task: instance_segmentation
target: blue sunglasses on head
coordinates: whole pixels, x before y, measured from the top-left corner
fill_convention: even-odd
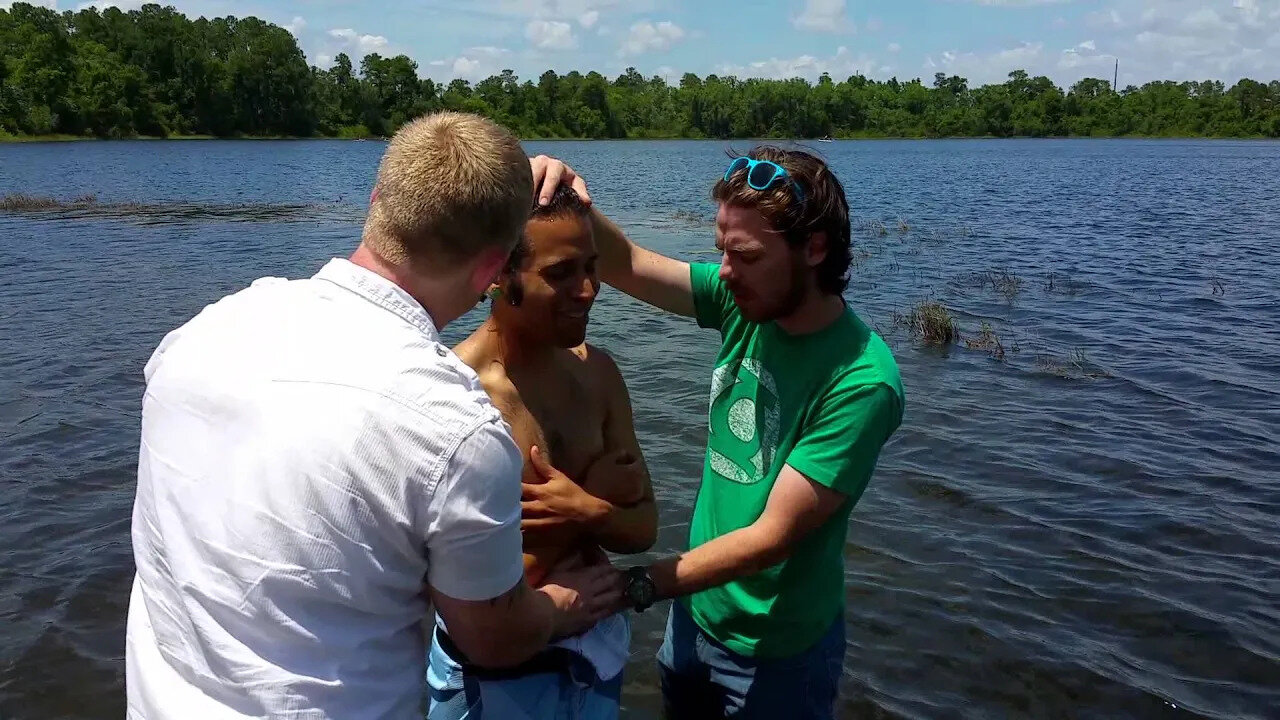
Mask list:
[[[724,175],[724,181],[728,182],[733,174],[745,168],[747,184],[750,188],[759,191],[766,190],[781,180],[789,180],[798,201],[804,203],[804,194],[798,182],[781,166],[773,162],[765,160],[758,160],[744,156],[733,158]]]

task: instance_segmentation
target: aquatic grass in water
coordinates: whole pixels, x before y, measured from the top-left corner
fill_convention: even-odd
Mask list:
[[[686,210],[678,210],[670,216],[672,219],[681,221],[690,225],[697,226],[714,226],[714,219],[709,218],[702,214],[694,211]]]
[[[1085,288],[1085,284],[1066,275],[1056,272],[1049,272],[1045,277],[1043,284],[1044,291],[1048,293],[1072,296],[1080,294]]]
[[[1065,379],[1103,379],[1113,377],[1109,372],[1091,362],[1084,350],[1078,348],[1067,358],[1060,358],[1049,355],[1042,355],[1036,359],[1036,367],[1043,372]]]
[[[965,287],[983,290],[988,289],[1010,301],[1016,298],[1021,292],[1024,282],[1022,278],[1006,269],[977,272],[960,275],[953,278],[949,283],[955,287]]]
[[[922,301],[907,314],[895,313],[893,319],[895,325],[907,329],[910,334],[928,347],[946,347],[955,343],[960,337],[954,318],[944,305],[935,301]]]
[[[977,335],[973,337],[967,337],[962,340],[968,349],[983,350],[987,352],[996,360],[1003,361],[1006,355],[1006,351],[1002,341],[989,323],[984,321]]]
[[[59,207],[60,203],[52,198],[35,196],[18,193],[0,197],[0,211],[16,212],[49,210]]]
[[[86,194],[67,200],[17,193],[0,197],[0,212],[30,214],[35,218],[100,218],[126,220],[149,224],[205,220],[221,220],[233,222],[301,222],[322,220],[359,222],[364,218],[362,209],[342,204],[218,203],[194,201],[166,201],[145,203],[131,202],[99,202],[95,194]]]

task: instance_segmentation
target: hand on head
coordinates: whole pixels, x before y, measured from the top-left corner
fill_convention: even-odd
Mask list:
[[[539,155],[530,159],[533,176],[534,192],[540,206],[550,202],[558,186],[563,184],[571,187],[585,203],[590,204],[591,200],[585,181],[571,168],[562,161],[545,155]]]

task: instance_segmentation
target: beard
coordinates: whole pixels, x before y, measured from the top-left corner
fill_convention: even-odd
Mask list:
[[[798,254],[792,253],[790,268],[786,289],[776,297],[767,299],[760,298],[756,305],[738,305],[740,311],[745,319],[753,323],[762,324],[786,317],[794,313],[807,299],[808,291],[807,278],[808,268]]]

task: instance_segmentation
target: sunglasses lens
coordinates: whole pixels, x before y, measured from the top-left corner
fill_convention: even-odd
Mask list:
[[[733,174],[745,168],[749,165],[749,159],[745,157],[738,157],[733,160],[727,170],[725,176],[726,180]]]
[[[766,163],[758,163],[751,170],[748,177],[748,184],[753,188],[757,190],[763,190],[768,188],[780,175],[777,166]]]

